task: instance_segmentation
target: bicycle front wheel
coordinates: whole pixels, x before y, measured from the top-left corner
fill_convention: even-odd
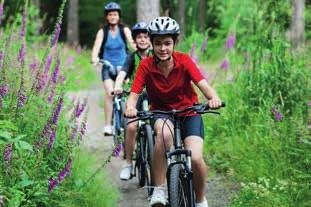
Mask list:
[[[147,190],[148,196],[152,196],[151,195],[153,191],[153,188],[150,187],[153,186],[152,176],[152,163],[154,151],[154,139],[151,126],[148,124],[147,123],[144,127],[144,134],[146,142],[146,146],[144,147],[148,148],[145,150],[146,164],[146,175],[145,179],[146,179]]]
[[[176,164],[171,167],[168,177],[169,175],[169,181],[168,185],[169,187],[168,191],[169,197],[169,206],[172,207],[194,207],[194,202],[192,198],[191,198],[193,194],[193,190],[192,181],[187,177],[186,173],[182,164]]]

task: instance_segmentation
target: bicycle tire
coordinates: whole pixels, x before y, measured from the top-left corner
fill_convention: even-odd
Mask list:
[[[146,150],[147,156],[146,170],[145,168],[146,172],[145,179],[146,180],[147,190],[148,196],[151,196],[154,189],[149,187],[153,186],[152,173],[152,161],[154,154],[154,139],[151,126],[148,124],[147,123],[144,127],[144,133],[145,139],[147,143],[146,144],[147,149]]]
[[[112,121],[112,131],[113,141],[115,146],[119,144],[120,144],[120,143],[118,139],[119,134],[118,127],[119,116],[118,111],[115,107],[113,110]]]
[[[146,173],[146,163],[145,156],[146,144],[145,140],[141,131],[140,131],[138,135],[138,148],[139,146],[138,153],[139,153],[138,156],[137,164],[138,170],[138,183],[140,187],[141,187],[145,186],[146,182],[146,178],[145,178],[147,174]]]
[[[171,166],[169,173],[169,187],[168,191],[169,197],[169,206],[172,207],[191,207],[195,204],[191,204],[191,200],[190,195],[191,197],[191,192],[193,189],[191,186],[191,182],[185,175],[185,173],[184,168],[182,164],[176,164]]]

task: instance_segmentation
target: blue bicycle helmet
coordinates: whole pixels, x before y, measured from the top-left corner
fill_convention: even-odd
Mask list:
[[[121,9],[121,8],[119,4],[114,2],[111,2],[107,4],[104,6],[105,13],[106,15],[111,11],[115,11],[119,12],[120,15]]]
[[[131,31],[132,33],[132,37],[135,38],[138,33],[148,33],[148,31],[147,27],[148,27],[147,23],[143,22],[138,22],[140,23],[137,23],[133,26]]]

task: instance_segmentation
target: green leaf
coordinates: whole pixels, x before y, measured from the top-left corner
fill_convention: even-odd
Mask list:
[[[17,143],[16,141],[16,145],[17,149],[22,150],[26,150],[33,151],[33,146],[28,143],[29,142],[23,141],[18,141]]]
[[[19,135],[12,140],[15,142],[17,142],[23,138],[27,136],[25,135]]]
[[[24,187],[34,184],[34,181],[26,179],[24,180],[23,180],[19,183],[18,184],[19,186],[23,188]]]
[[[17,131],[18,129],[11,121],[5,120],[0,120],[0,129],[9,129],[13,131]]]
[[[12,142],[12,134],[10,132],[6,131],[0,131],[0,144],[4,144],[10,142]]]

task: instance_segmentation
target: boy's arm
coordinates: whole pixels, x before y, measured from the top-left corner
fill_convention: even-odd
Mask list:
[[[221,107],[221,101],[215,90],[211,87],[205,79],[203,79],[197,83],[198,88],[199,88],[204,95],[208,100],[208,105],[212,108],[217,108]]]
[[[136,117],[137,113],[136,105],[139,97],[139,94],[137,94],[133,92],[131,92],[126,103],[126,116],[131,117]]]

